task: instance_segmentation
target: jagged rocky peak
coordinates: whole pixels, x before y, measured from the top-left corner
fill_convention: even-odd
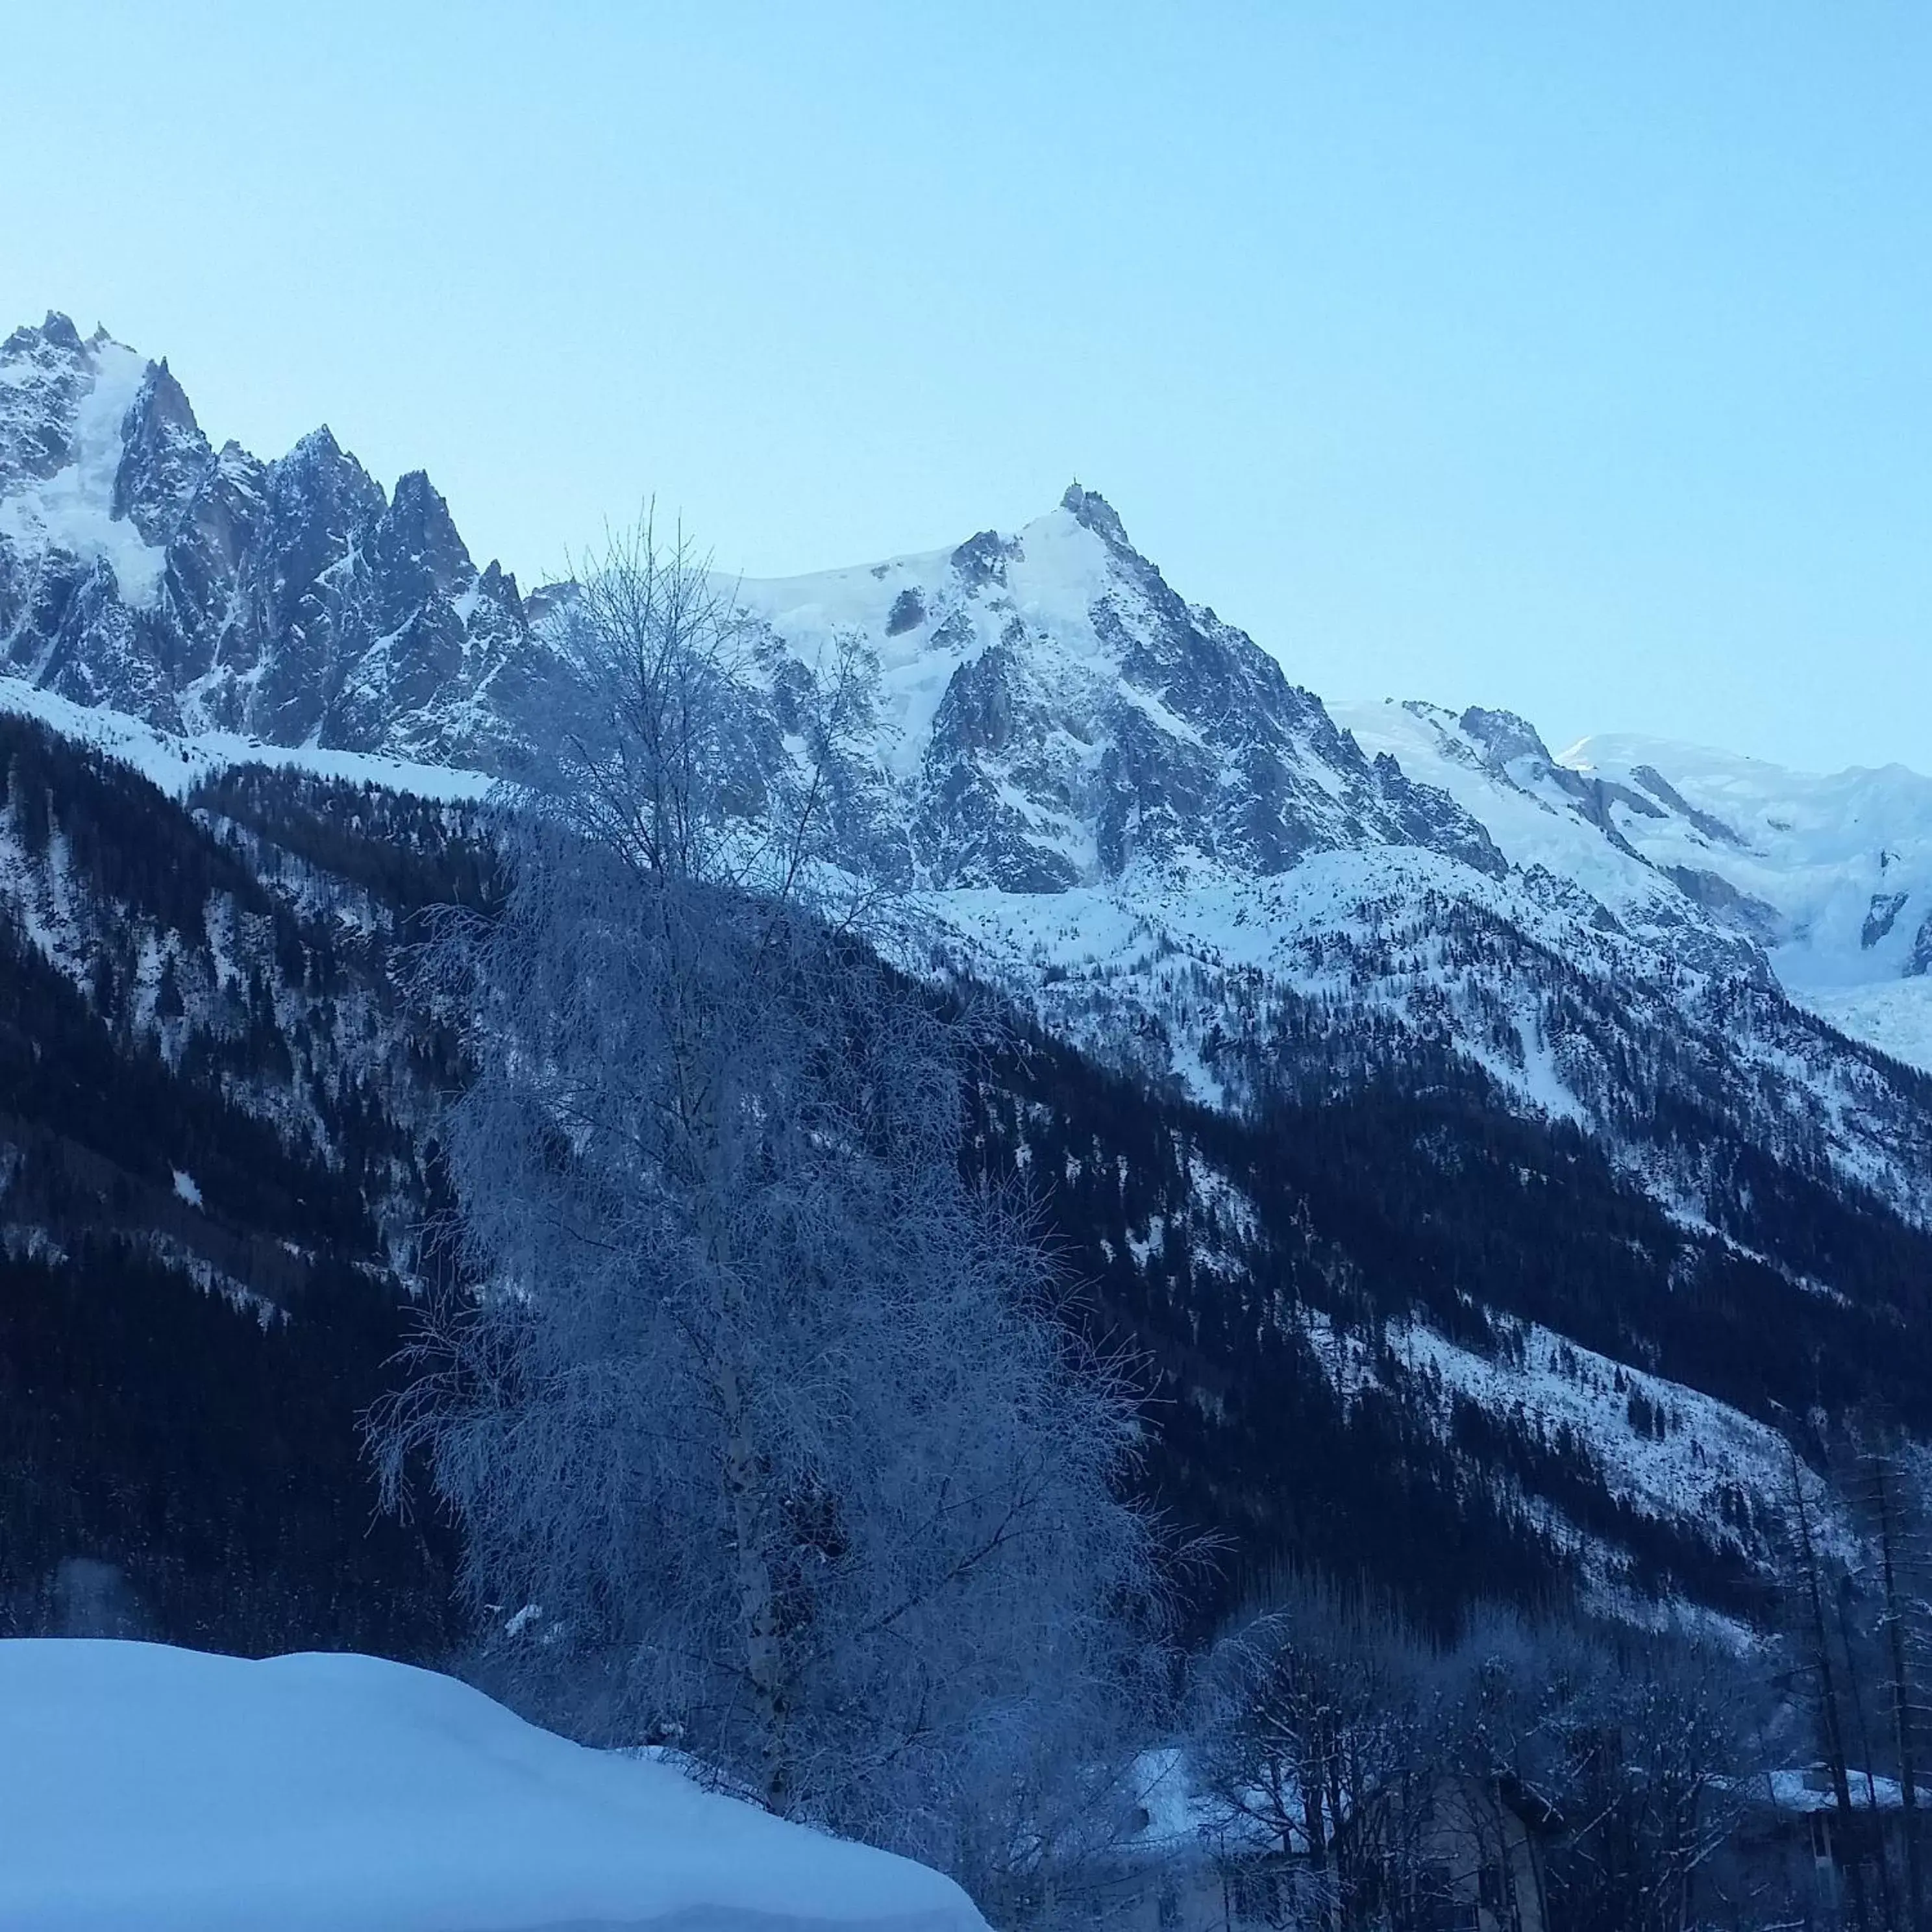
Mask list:
[[[22,325],[14,330],[0,344],[0,362],[12,364],[31,363],[45,369],[58,361],[71,363],[85,357],[89,349],[110,340],[104,328],[97,328],[93,337],[84,341],[71,318],[60,311],[49,310],[40,326]]]
[[[138,392],[120,427],[122,454],[115,475],[110,514],[130,521],[148,543],[165,544],[173,533],[211,459],[211,452],[186,394],[164,360],[148,364]]]
[[[488,764],[517,734],[516,708],[533,701],[539,660],[514,581],[495,564],[478,573],[442,498],[419,471],[401,478],[393,499],[324,425],[267,464],[231,442],[212,447],[175,374],[100,332],[84,341],[68,317],[56,315],[0,344],[0,668],[84,704],[112,706],[170,731],[219,728],[284,742]]]
[[[1024,555],[1021,542],[1017,537],[1004,537],[993,530],[981,531],[958,545],[951,554],[951,566],[965,584],[972,589],[989,584],[1006,585],[1006,563]]]
[[[77,355],[82,350],[82,342],[71,319],[59,311],[49,310],[42,325],[37,328],[30,325],[22,325],[10,336],[4,346],[9,350],[30,350],[38,344],[57,351]]]
[[[1073,516],[1076,520],[1112,545],[1125,552],[1133,549],[1118,513],[1099,492],[1086,489],[1075,480],[1063,495],[1060,507]]]
[[[452,593],[471,583],[476,574],[469,553],[451,517],[446,500],[434,489],[424,471],[408,472],[398,481],[386,515],[381,520],[377,530],[377,553],[398,571],[420,571],[424,587]]]
[[[51,311],[40,326],[17,328],[0,345],[0,491],[20,483],[50,479],[74,460],[76,428],[82,405],[94,388],[102,350],[116,347],[100,331],[85,342],[69,317]]]
[[[1504,770],[1514,760],[1527,756],[1543,767],[1554,764],[1540,734],[1528,721],[1510,712],[1472,706],[1466,710],[1458,721],[1463,732],[1481,748],[1486,762],[1495,770]]]
[[[859,638],[874,662],[878,722],[874,802],[880,848],[901,874],[932,884],[1042,892],[1113,880],[1149,867],[1170,874],[1203,866],[1240,877],[1279,874],[1310,851],[1360,844],[1423,843],[1491,872],[1502,863],[1482,829],[1442,795],[1412,784],[1391,760],[1372,764],[1266,651],[1207,609],[1188,604],[1130,543],[1120,518],[1099,493],[1074,484],[1054,511],[1011,533],[984,530],[952,549],[800,579],[743,584],[739,595],[776,647],[806,666],[822,662],[838,638]]]

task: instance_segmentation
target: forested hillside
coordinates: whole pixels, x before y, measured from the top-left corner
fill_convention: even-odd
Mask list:
[[[1877,1394],[1913,1423],[1927,1422],[1926,1236],[1798,1172],[1737,1165],[1715,1229],[1672,1221],[1573,1126],[1523,1120],[1476,1070],[1447,1052],[1342,1090],[1286,1083],[1240,1115],[1166,1096],[1012,1018],[976,1079],[970,1162],[1024,1180],[1096,1333],[1130,1345],[1150,1399],[1146,1484],[1178,1526],[1218,1534],[1220,1556],[1187,1586],[1196,1625],[1282,1562],[1384,1586],[1432,1628],[1448,1631],[1478,1598],[1640,1602],[1673,1594],[1760,1618],[1784,1417]],[[438,1206],[434,1112],[464,1076],[437,1028],[410,1009],[398,970],[423,907],[485,900],[492,862],[470,810],[262,770],[234,771],[178,803],[112,761],[14,718],[4,720],[8,899],[0,1038],[7,1076],[6,1597],[17,1628],[58,1621],[60,1566],[76,1558],[119,1565],[146,1628],[248,1648],[350,1642],[420,1657],[449,1640],[444,1532],[376,1521],[356,1431],[424,1284],[423,1229]],[[1803,1286],[1812,1256],[1828,1258],[1838,1294]]]

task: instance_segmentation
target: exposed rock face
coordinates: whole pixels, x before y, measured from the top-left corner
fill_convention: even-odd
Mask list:
[[[401,479],[392,500],[323,428],[274,463],[263,463],[232,443],[214,449],[166,363],[148,363],[100,332],[84,341],[66,317],[54,316],[0,344],[0,668],[78,703],[122,710],[169,730],[230,730],[278,744],[308,743],[438,760],[487,760],[501,754],[545,654],[531,636],[514,580],[494,564],[478,571],[435,490],[418,472]]]

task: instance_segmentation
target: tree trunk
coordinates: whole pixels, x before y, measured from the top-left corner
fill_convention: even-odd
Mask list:
[[[785,1712],[782,1686],[782,1658],[776,1600],[765,1550],[761,1474],[736,1371],[727,1361],[718,1366],[718,1398],[726,1433],[723,1474],[736,1545],[737,1590],[746,1674],[752,1693],[753,1717],[763,1764],[763,1796],[769,1809],[783,1814],[790,1800],[789,1771],[782,1743]]]
[[[778,1604],[766,1541],[768,1528],[765,1480],[757,1446],[752,1404],[731,1351],[746,1326],[742,1286],[734,1267],[729,1222],[723,1204],[730,1172],[723,1069],[706,1056],[697,1058],[706,1071],[686,1108],[687,1131],[699,1180],[698,1214],[707,1259],[716,1274],[724,1321],[723,1342],[712,1367],[724,1438],[722,1474],[735,1544],[736,1586],[743,1660],[761,1766],[760,1781],[764,1802],[773,1813],[784,1814],[792,1796],[784,1733],[787,1712]]]
[[[1798,1460],[1795,1446],[1791,1450],[1791,1478],[1794,1504],[1799,1532],[1799,1555],[1811,1626],[1822,1730],[1853,1904],[1857,1932],[1870,1932],[1870,1922],[1833,1671],[1819,1564],[1803,1495]]]
[[[1868,1810],[1877,1852],[1876,1868],[1881,1912],[1887,1932],[1897,1932],[1897,1920],[1889,1865],[1879,1822],[1880,1814],[1872,1764],[1874,1754],[1856,1657],[1852,1648],[1852,1629],[1850,1604],[1852,1584],[1850,1576],[1841,1578],[1839,1594],[1839,1628],[1845,1659],[1847,1690],[1859,1744],[1868,1795]]]
[[[1319,1761],[1303,1764],[1301,1775],[1305,1831],[1308,1838],[1310,1868],[1315,1882],[1319,1924],[1333,1928],[1336,1922],[1330,1895],[1331,1882],[1327,1835],[1324,1828],[1323,1786]]]
[[[1872,1466],[1882,1558],[1882,1575],[1892,1678],[1892,1712],[1901,1789],[1902,1826],[1906,1876],[1909,1932],[1925,1932],[1923,1882],[1919,1836],[1910,1688],[1904,1640],[1904,1612],[1896,1563],[1900,1526],[1890,1471],[1882,1455],[1874,1456]]]

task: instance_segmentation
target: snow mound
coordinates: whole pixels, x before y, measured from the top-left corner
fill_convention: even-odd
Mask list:
[[[454,1679],[362,1655],[298,1654],[256,1662],[140,1643],[43,1638],[0,1641],[0,1922],[14,1932],[99,1932],[138,1925],[150,1932],[812,1932],[838,1926],[880,1932],[984,1932],[983,1922],[952,1881],[915,1863],[790,1824],[696,1786],[664,1765],[584,1748],[537,1729]]]

